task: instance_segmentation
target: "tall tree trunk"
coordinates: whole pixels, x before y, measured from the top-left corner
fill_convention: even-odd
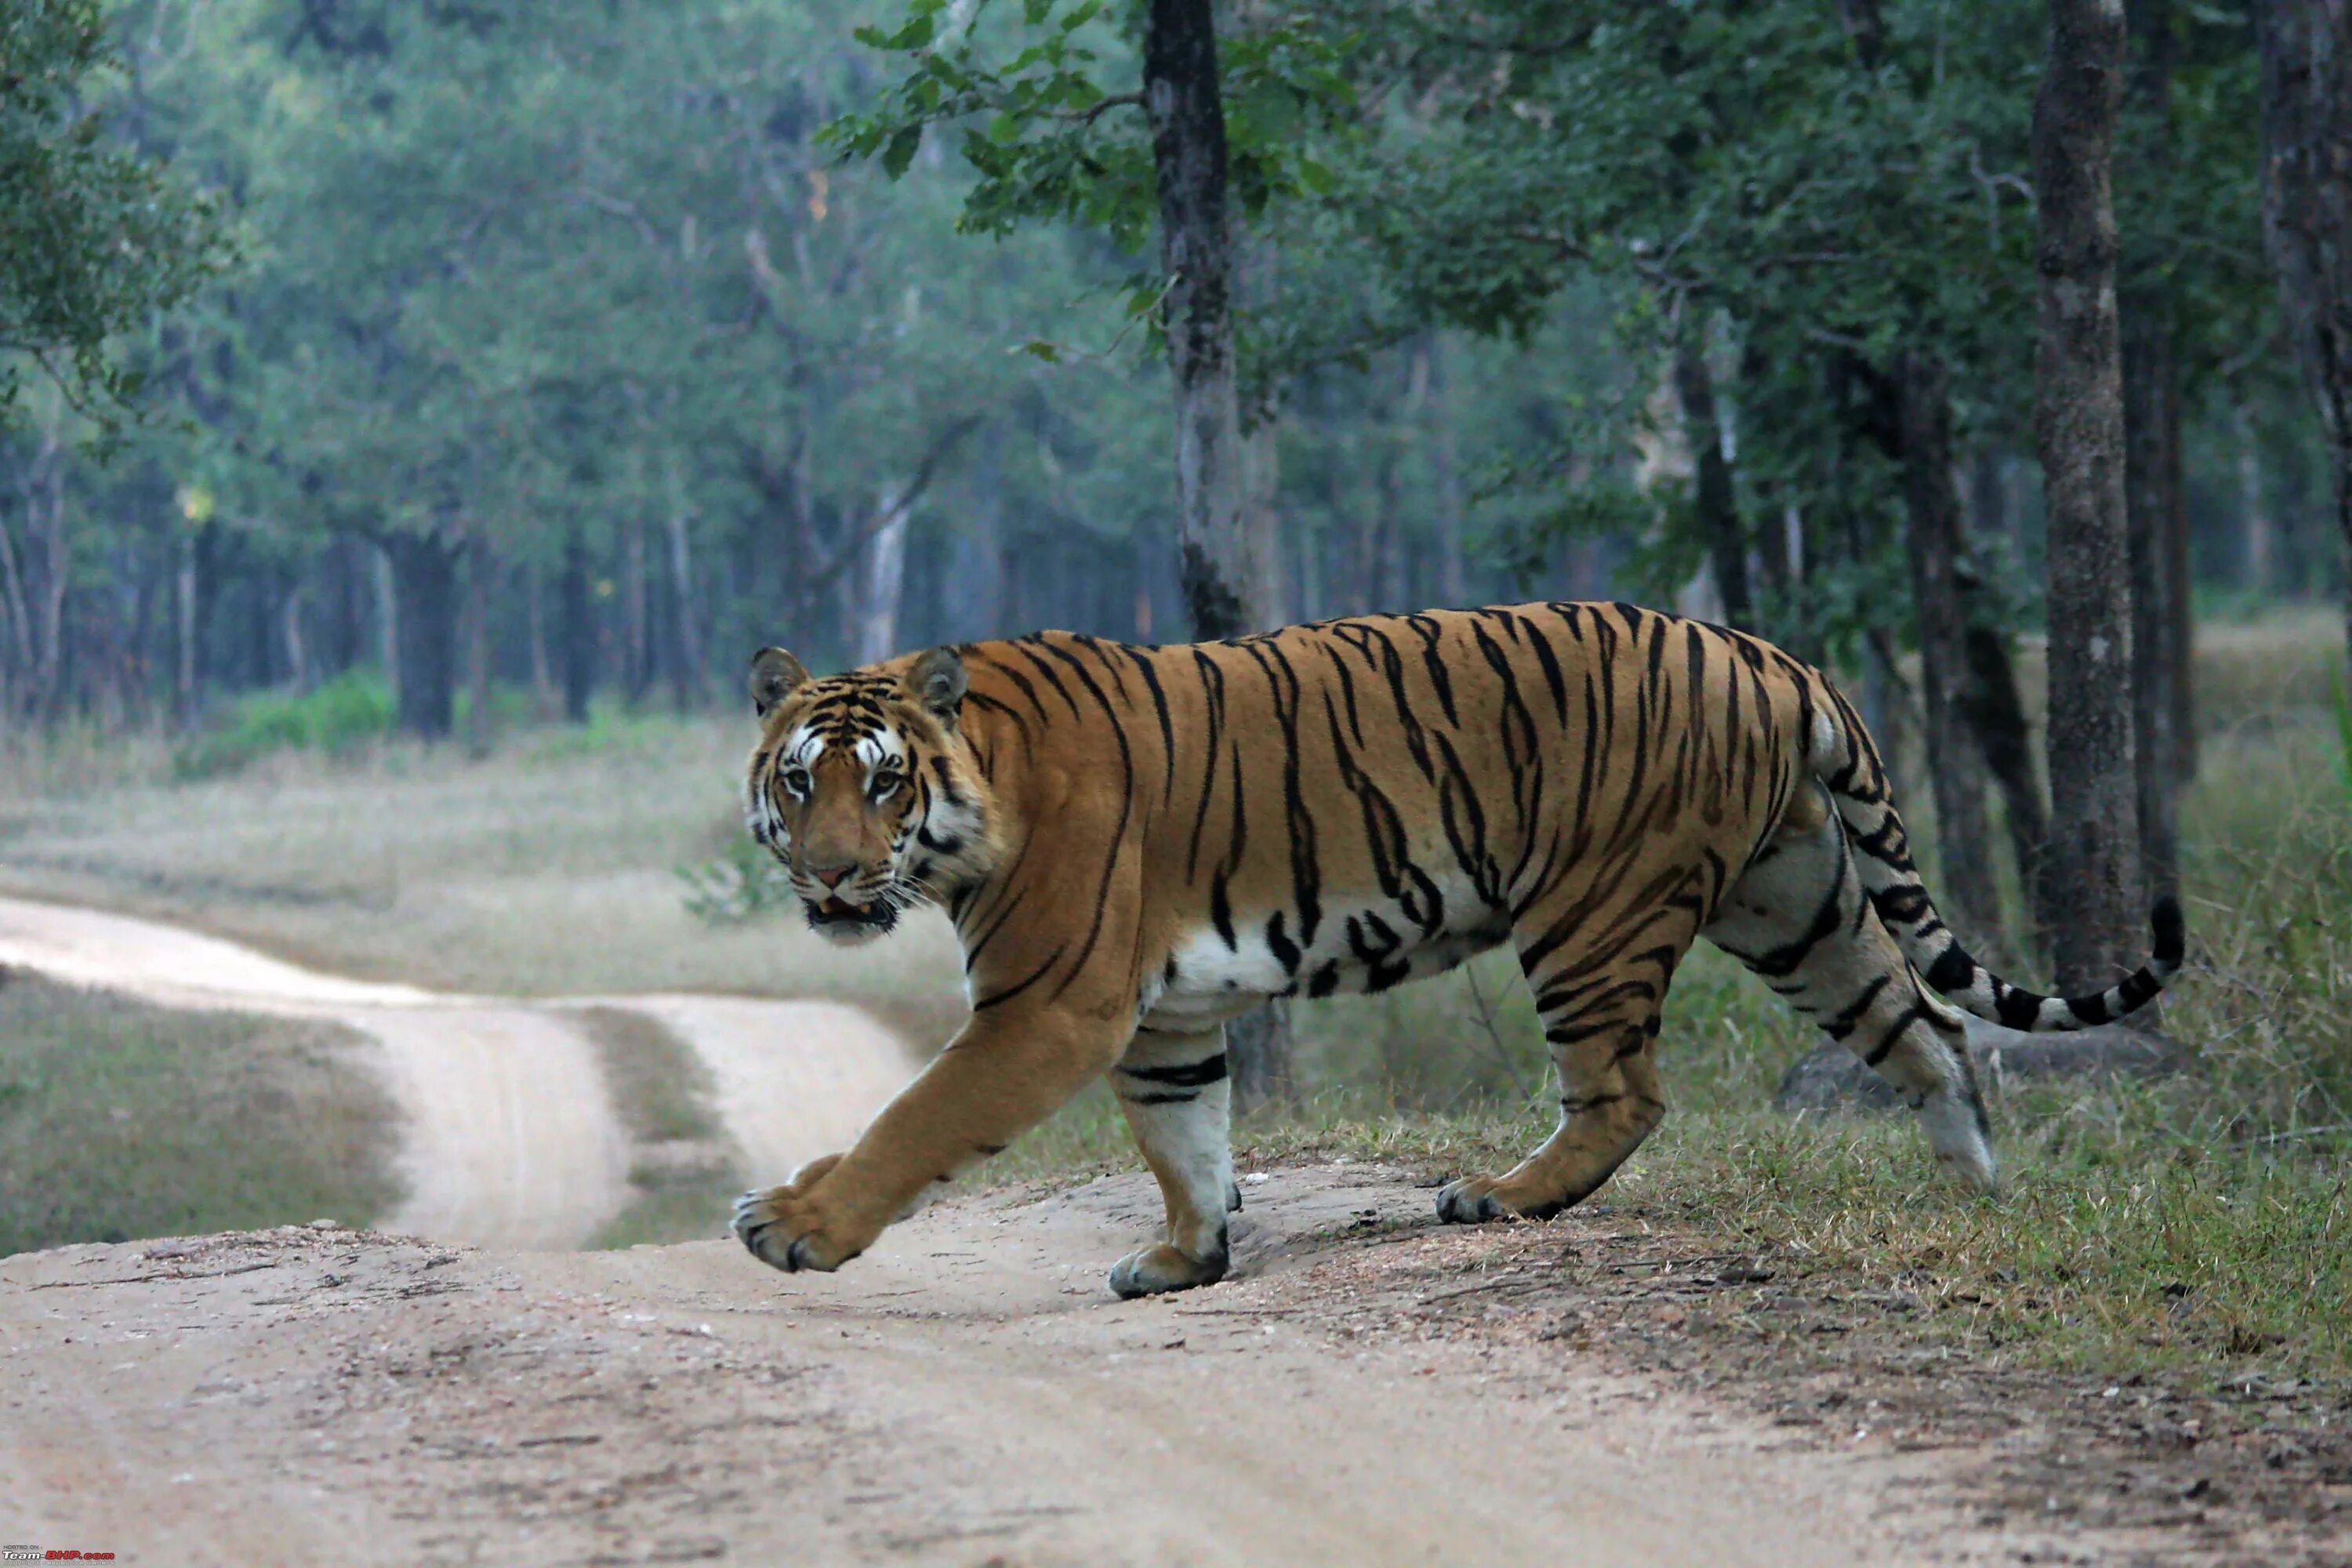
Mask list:
[[[682,711],[695,707],[702,672],[702,653],[699,628],[700,607],[695,587],[689,526],[691,518],[675,457],[666,455],[664,464],[668,506],[666,519],[670,606],[667,659],[674,700]]]
[[[2138,825],[2132,723],[2132,618],[2124,473],[2124,434],[2116,292],[2116,240],[2112,204],[2111,155],[2121,87],[2123,18],[2113,0],[2051,0],[2048,61],[2032,112],[2032,150],[2038,205],[2040,290],[2035,426],[2048,511],[2049,724],[2046,739],[2053,800],[2051,847],[2063,904],[2053,942],[2058,984],[2068,990],[2107,984],[2136,960],[2142,944]]]
[[[1240,434],[1232,321],[1233,257],[1226,206],[1227,152],[1211,0],[1150,0],[1146,9],[1142,69],[1146,107],[1152,134],[1165,292],[1166,333],[1175,388],[1179,567],[1194,637],[1205,639],[1231,637],[1273,625],[1276,616],[1263,582],[1255,580],[1242,501]]]
[[[885,487],[877,504],[880,521],[866,542],[858,605],[854,657],[860,666],[878,662],[898,653],[898,624],[903,595],[908,535],[911,509],[904,487],[895,482]]]
[[[279,617],[284,658],[289,683],[298,693],[307,693],[315,687],[316,668],[306,632],[307,588],[298,579],[290,582],[281,602]]]
[[[384,536],[383,546],[391,563],[396,609],[397,720],[401,730],[429,739],[446,738],[453,728],[457,661],[458,567],[463,552],[457,543],[437,532],[394,532]]]
[[[2326,434],[2340,548],[2347,552],[2347,626],[2352,626],[2352,9],[2342,0],[2257,0],[2255,11],[2262,58],[2264,236],[2285,316]]]
[[[469,540],[464,553],[464,595],[460,642],[467,701],[466,738],[469,749],[478,755],[487,752],[492,739],[491,690],[492,661],[491,608],[499,566],[485,541],[477,533]]]
[[[1232,250],[1226,207],[1228,158],[1212,0],[1147,0],[1141,75],[1152,140],[1160,217],[1166,334],[1176,395],[1176,452],[1179,497],[1177,553],[1184,601],[1196,639],[1223,638],[1272,626],[1280,616],[1268,582],[1252,572],[1253,552],[1242,505],[1241,446],[1232,316]],[[1276,1003],[1228,1028],[1238,1080],[1285,1084],[1290,1079],[1286,1009]]]
[[[1686,308],[1675,346],[1672,374],[1693,462],[1696,521],[1706,548],[1726,623],[1735,626],[1754,627],[1753,600],[1748,577],[1746,531],[1738,511],[1732,467],[1726,454],[1710,367],[1706,360],[1705,324],[1696,308]]]
[[[182,534],[175,542],[174,585],[174,689],[176,720],[182,729],[192,729],[198,720],[197,617],[198,610],[196,540],[193,534]]]
[[[1420,379],[1426,388],[1435,526],[1439,553],[1437,589],[1442,605],[1463,607],[1469,603],[1465,531],[1466,505],[1460,462],[1455,395],[1448,341],[1443,333],[1433,331],[1420,338],[1417,347]]]
[[[398,646],[399,605],[390,547],[379,541],[372,569],[375,604],[375,627],[378,642],[377,658],[383,675],[397,702],[401,676]],[[200,633],[204,619],[205,537],[200,535],[197,555],[199,591],[195,596],[198,606],[197,625]]]
[[[556,688],[549,653],[546,623],[544,574],[535,563],[523,567],[527,647],[535,719],[542,721],[551,717],[556,708]]]
[[[621,558],[622,661],[621,680],[628,700],[634,704],[642,699],[652,679],[650,607],[646,587],[645,531],[641,521],[633,513],[623,522]]]
[[[585,542],[575,533],[566,541],[559,585],[559,621],[560,659],[565,718],[573,724],[583,724],[588,721],[596,681],[597,626],[590,564]]]
[[[1924,741],[1937,812],[1942,881],[1952,904],[1979,930],[1998,928],[2000,909],[1993,876],[1980,770],[1968,721],[1967,612],[1958,584],[1967,548],[1954,479],[1948,378],[1942,364],[1928,355],[1906,354],[1895,368],[1902,469],[1907,512],[1906,541],[1920,651]]]
[[[2118,302],[2125,437],[2125,484],[2133,628],[2132,689],[2135,771],[2143,870],[2152,891],[2171,892],[2177,889],[2177,756],[2172,736],[2175,710],[2172,600],[2186,585],[2174,584],[2170,537],[2177,510],[2179,384],[2172,290],[2150,243],[2127,247],[2120,260]],[[2169,98],[2172,48],[2168,0],[2127,0],[2126,8],[2131,60],[2127,96],[2137,113],[2131,122],[2146,140],[2127,148],[2147,184],[2161,184],[2170,169]]]
[[[2275,585],[2275,526],[2269,506],[2257,431],[2247,404],[2240,402],[2233,413],[2242,547],[2241,586],[2253,595],[2266,597]]]
[[[1990,615],[1970,611],[1966,617],[1967,716],[1987,768],[2002,797],[2006,827],[2021,884],[2027,898],[2037,942],[2046,946],[2063,913],[2048,845],[2049,817],[2033,764],[2030,731],[2006,633],[1991,626]],[[1964,582],[1963,604],[1972,601],[1978,589]]]
[[[2169,471],[2166,489],[2169,503],[2164,521],[2169,625],[2167,647],[2172,665],[2168,689],[2171,700],[2170,732],[2176,793],[2197,777],[2199,748],[2194,668],[2195,637],[2192,564],[2184,447],[2181,378],[2177,373],[2170,384],[2170,406],[2168,412]]]
[[[955,633],[962,640],[979,640],[1000,636],[1012,629],[1004,614],[1005,544],[1003,537],[1003,484],[1000,443],[985,440],[976,455],[966,485],[968,499],[962,510],[963,527],[956,534],[952,547],[954,579],[958,586],[952,607]]]

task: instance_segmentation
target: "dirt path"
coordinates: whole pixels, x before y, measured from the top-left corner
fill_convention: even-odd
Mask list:
[[[320,974],[215,938],[142,919],[0,897],[0,962],[181,1007],[219,1007],[332,1018],[375,1042],[374,1065],[404,1114],[400,1167],[408,1195],[384,1226],[400,1234],[508,1247],[578,1247],[631,1202],[629,1142],[611,1104],[592,1047],[577,1027],[572,1004],[455,995]],[[778,1181],[801,1161],[842,1146],[908,1075],[908,1058],[897,1038],[862,1012],[836,1004],[661,996],[598,998],[668,1022],[712,1067],[728,1129],[759,1171]]]
[[[839,1277],[777,1277],[722,1242],[612,1253],[494,1255],[339,1230],[291,1229],[178,1243],[73,1247],[0,1261],[0,1513],[9,1538],[173,1563],[589,1563],[1707,1564],[1911,1563],[1965,1552],[1932,1479],[1944,1458],[1864,1446],[1834,1454],[1597,1369],[1592,1354],[1558,1344],[1517,1349],[1358,1331],[1412,1289],[1378,1266],[1435,1243],[1426,1192],[1363,1167],[1281,1172],[1250,1187],[1234,1282],[1207,1294],[1121,1304],[1101,1287],[1104,1267],[1150,1226],[1158,1203],[1145,1180],[1122,1176],[1044,1201],[963,1200],[922,1214]],[[1381,1246],[1343,1238],[1381,1226]]]

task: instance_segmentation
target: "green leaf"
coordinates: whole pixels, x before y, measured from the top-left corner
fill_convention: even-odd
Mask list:
[[[895,180],[900,177],[910,164],[920,145],[923,132],[922,123],[918,122],[901,128],[892,135],[882,154],[882,165],[888,177]]]

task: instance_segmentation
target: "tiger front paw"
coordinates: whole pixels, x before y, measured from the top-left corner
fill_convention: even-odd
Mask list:
[[[1496,1178],[1474,1177],[1453,1181],[1438,1192],[1435,1209],[1442,1222],[1455,1224],[1477,1224],[1499,1220],[1546,1219],[1560,1212],[1568,1204],[1554,1195],[1514,1191],[1507,1184]]]
[[[830,1271],[860,1254],[873,1238],[870,1231],[841,1214],[818,1180],[838,1157],[835,1155],[804,1169],[785,1185],[743,1193],[735,1202],[731,1222],[732,1231],[755,1258],[787,1273],[805,1269]]]
[[[1211,1285],[1223,1279],[1229,1265],[1229,1253],[1222,1245],[1204,1258],[1196,1258],[1172,1246],[1162,1243],[1130,1254],[1119,1260],[1109,1273],[1108,1283],[1115,1294],[1125,1300]]]

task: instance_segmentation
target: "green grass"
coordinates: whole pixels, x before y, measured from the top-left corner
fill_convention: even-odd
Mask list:
[[[691,1046],[656,1020],[626,1009],[597,1005],[576,1016],[596,1051],[614,1111],[637,1148],[629,1178],[635,1194],[628,1207],[606,1224],[588,1244],[593,1247],[614,1248],[700,1238],[719,1234],[732,1197],[744,1184],[741,1163],[712,1104],[715,1086],[708,1068]]]
[[[390,687],[372,672],[352,671],[307,692],[265,691],[239,699],[218,723],[183,744],[175,755],[175,769],[183,778],[203,778],[238,771],[264,756],[284,750],[307,750],[341,756],[386,735],[394,724],[394,704]]]
[[[362,1225],[389,1209],[399,1196],[391,1167],[395,1111],[381,1089],[345,1055],[352,1037],[329,1025],[228,1014],[173,1012],[0,970],[0,1255],[62,1244],[255,1227],[325,1217]]]

